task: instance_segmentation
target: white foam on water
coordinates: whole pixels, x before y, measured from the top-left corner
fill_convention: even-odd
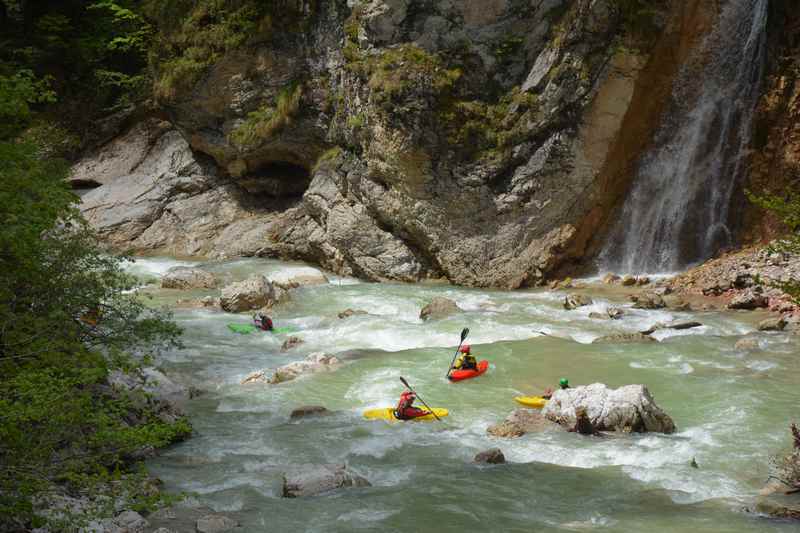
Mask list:
[[[337,517],[337,521],[352,523],[354,527],[360,528],[364,522],[379,522],[399,513],[401,511],[393,510],[369,508],[371,509],[358,509],[342,514]]]
[[[746,365],[749,369],[761,372],[767,371],[778,367],[779,365],[776,363],[767,361],[759,360],[755,360],[750,362]]]
[[[197,266],[201,261],[183,261],[165,257],[137,257],[130,261],[123,262],[123,269],[132,274],[141,277],[149,276],[150,277],[161,277],[171,268],[178,266]]]

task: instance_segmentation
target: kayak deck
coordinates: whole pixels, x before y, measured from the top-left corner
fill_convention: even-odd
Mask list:
[[[546,405],[547,401],[546,399],[540,396],[520,396],[514,398],[515,401],[527,407],[538,408],[542,408]]]
[[[363,416],[367,419],[377,419],[393,421],[401,421],[394,416],[394,408],[388,407],[390,408],[381,408],[364,411]],[[431,414],[407,420],[402,420],[403,422],[408,421],[434,421],[437,419]],[[433,412],[440,418],[448,416],[449,412],[446,408],[432,408]]]
[[[477,369],[461,370],[456,370],[450,373],[448,379],[452,381],[459,381],[473,378],[479,376],[487,371],[489,363],[487,360],[480,360],[477,365]]]
[[[263,331],[253,324],[230,323],[226,326],[233,332],[241,334],[249,334],[258,331]],[[276,327],[268,333],[279,334],[292,333],[298,331],[297,327],[289,326],[282,327]]]

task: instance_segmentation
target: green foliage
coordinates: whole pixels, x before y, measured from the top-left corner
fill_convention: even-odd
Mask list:
[[[68,168],[65,162],[41,157],[41,148],[22,142],[0,142],[0,325],[0,446],[0,530],[35,524],[32,499],[58,482],[74,492],[95,491],[101,484],[127,473],[133,454],[143,447],[164,445],[189,433],[187,422],[168,423],[159,419],[144,398],[113,392],[105,385],[108,371],[118,365],[135,366],[135,361],[178,345],[179,330],[164,312],[148,309],[135,294],[136,281],[122,270],[121,259],[104,254],[74,206],[76,199],[63,182]]]
[[[767,248],[772,252],[800,254],[800,192],[793,190],[787,190],[784,195],[780,196],[772,194],[757,195],[750,191],[746,191],[746,195],[751,202],[778,217],[787,229],[786,235],[781,239],[776,241]],[[789,295],[796,304],[800,305],[800,281],[774,284]]]
[[[348,117],[346,122],[348,127],[355,130],[361,129],[365,125],[366,121],[365,115],[360,113],[361,114],[353,115]]]
[[[35,104],[52,103],[56,101],[55,92],[50,88],[52,79],[48,77],[40,79],[29,69],[20,69],[8,76],[0,75],[0,139],[10,137],[16,134],[27,124],[31,117],[31,106]]]
[[[442,110],[439,116],[447,132],[448,142],[454,146],[481,157],[493,157],[496,153],[521,141],[525,120],[519,120],[519,116],[528,111],[535,111],[539,103],[536,95],[521,91],[516,86],[494,103],[477,100],[464,101],[456,100],[449,102]]]
[[[230,133],[230,140],[239,147],[252,147],[271,137],[290,123],[299,110],[303,92],[302,85],[298,83],[291,83],[279,91],[273,105],[265,104],[257,110],[249,113],[247,119]]]
[[[254,42],[268,38],[276,27],[282,31],[301,31],[307,19],[300,3],[292,0],[272,0],[268,2],[252,0],[152,0],[144,3],[144,12],[159,24],[160,30],[150,58],[151,64],[158,73],[154,89],[155,96],[162,102],[171,102],[193,87],[208,68],[228,53]]]
[[[336,146],[327,150],[321,154],[315,163],[312,169],[312,174],[322,167],[332,162],[337,160],[343,152],[342,147]]]
[[[379,102],[387,103],[398,98],[411,89],[427,88],[437,94],[443,94],[452,89],[462,73],[460,69],[456,68],[448,69],[438,55],[434,55],[413,44],[404,44],[397,47],[387,49],[377,56],[371,56],[364,60],[363,69],[369,80],[368,85],[373,91]]]

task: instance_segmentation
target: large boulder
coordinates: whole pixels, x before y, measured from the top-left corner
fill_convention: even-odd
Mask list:
[[[444,318],[456,313],[461,310],[454,301],[443,297],[434,297],[431,302],[422,308],[419,317],[424,320]]]
[[[172,381],[165,374],[153,367],[145,367],[129,372],[124,372],[120,370],[115,370],[109,373],[108,381],[114,390],[137,394],[142,403],[146,403],[153,407],[164,422],[171,423],[184,416],[185,403],[191,398],[189,389]]]
[[[307,464],[295,467],[283,474],[282,497],[292,498],[310,496],[337,489],[349,487],[366,487],[371,485],[367,479],[348,470],[345,465],[321,465]]]
[[[751,310],[759,308],[766,308],[769,302],[767,297],[759,293],[752,289],[748,288],[738,294],[729,302],[728,307],[730,309],[736,309]]]
[[[593,300],[589,296],[581,294],[568,294],[565,298],[563,303],[563,307],[568,310],[572,310],[583,306],[587,306],[593,304]]]
[[[270,281],[262,275],[254,275],[243,281],[233,283],[223,288],[221,293],[220,304],[223,310],[230,312],[239,312],[259,309],[273,305],[277,300],[275,289]]]
[[[296,379],[301,375],[335,370],[342,362],[336,357],[328,354],[320,353],[311,353],[305,360],[293,362],[276,369],[269,381],[270,384],[277,384]]]
[[[161,283],[161,288],[179,289],[183,290],[190,289],[214,288],[217,283],[217,279],[213,274],[197,268],[181,266],[169,268],[162,278]]]
[[[591,385],[557,390],[542,410],[542,415],[547,419],[567,427],[574,427],[576,422],[576,409],[584,407],[594,428],[601,431],[650,432],[672,433],[676,430],[674,422],[654,401],[646,387],[642,385],[630,385],[611,390],[604,384],[596,383]]]
[[[486,432],[490,435],[503,438],[516,438],[528,433],[541,432],[560,428],[559,426],[544,417],[539,410],[531,409],[519,408],[516,409],[500,423],[488,427]]]

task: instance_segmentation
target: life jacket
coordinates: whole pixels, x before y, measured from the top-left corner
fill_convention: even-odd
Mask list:
[[[416,397],[415,394],[409,391],[406,391],[401,394],[398,404],[394,412],[395,417],[402,420],[406,418],[404,412],[406,409],[411,407]]]

